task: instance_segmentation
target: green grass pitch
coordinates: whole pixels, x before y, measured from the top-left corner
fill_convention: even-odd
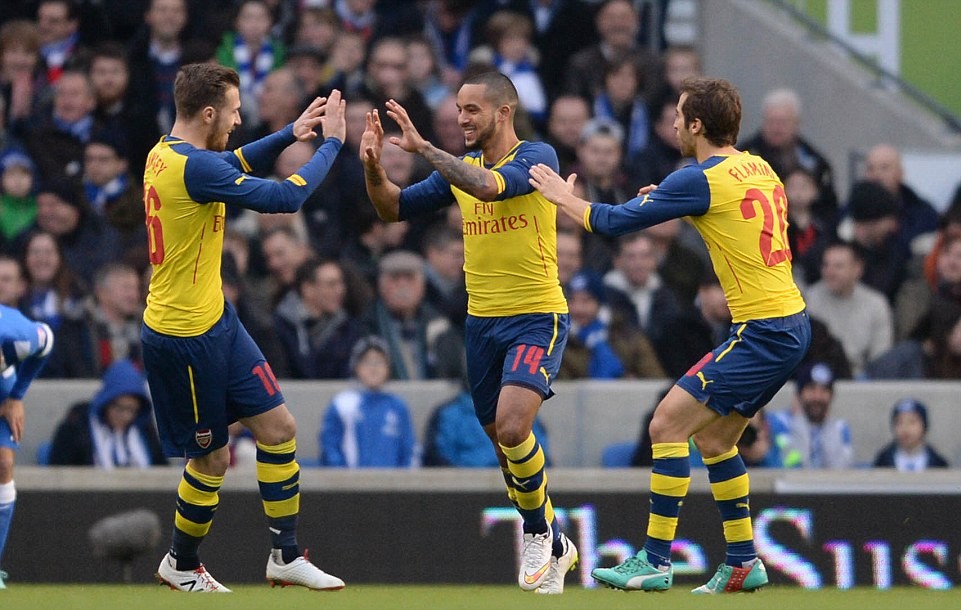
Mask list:
[[[619,592],[607,589],[589,590],[571,586],[563,596],[539,596],[510,586],[350,585],[340,592],[318,593],[297,588],[273,589],[266,585],[238,585],[230,595],[192,595],[171,591],[158,585],[35,585],[27,583],[11,583],[8,589],[0,592],[0,607],[4,610],[113,610],[189,609],[210,610],[225,609],[292,610],[302,608],[321,608],[332,610],[376,609],[401,610],[489,610],[496,609],[533,610],[602,610],[649,608],[658,607],[673,610],[737,609],[824,610],[907,610],[921,608],[932,610],[961,608],[961,589],[946,591],[930,591],[918,588],[897,588],[885,591],[863,588],[844,591],[833,589],[814,591],[786,587],[770,586],[757,593],[706,598],[692,595],[683,587],[664,593]]]

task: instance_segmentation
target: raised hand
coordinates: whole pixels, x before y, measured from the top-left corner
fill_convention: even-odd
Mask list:
[[[365,165],[371,167],[379,165],[383,144],[384,131],[380,119],[378,111],[375,109],[366,114],[365,129],[361,139],[359,154],[362,161]]]
[[[341,93],[338,89],[333,89],[328,97],[326,105],[324,109],[324,115],[321,120],[323,134],[325,138],[335,137],[344,143],[346,134],[346,101],[342,99]]]
[[[393,136],[389,137],[389,142],[398,146],[408,152],[415,153],[419,153],[428,147],[428,142],[421,136],[412,122],[406,110],[398,103],[394,99],[386,101],[387,115],[399,125],[402,131],[401,137]]]
[[[570,174],[566,181],[557,174],[553,169],[546,165],[542,164],[536,164],[529,169],[529,183],[547,199],[556,204],[559,198],[572,193],[576,177],[575,173]]]
[[[314,130],[317,125],[321,124],[326,107],[328,98],[324,97],[316,97],[308,106],[305,110],[293,123],[293,134],[297,140],[303,142],[312,140],[316,138],[318,134]]]

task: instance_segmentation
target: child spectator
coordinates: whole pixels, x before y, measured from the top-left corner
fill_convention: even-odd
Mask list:
[[[321,466],[342,467],[408,468],[414,465],[415,438],[408,407],[404,401],[396,395],[383,391],[383,387],[390,377],[390,363],[387,344],[377,336],[369,336],[359,340],[352,349],[350,365],[359,387],[343,391],[335,395],[325,414],[320,433]]]
[[[35,198],[33,192],[35,167],[33,161],[23,152],[9,148],[0,158],[0,207],[0,242],[7,243],[35,220],[37,211]]]
[[[471,53],[470,58],[471,63],[489,63],[511,80],[517,90],[520,103],[538,129],[543,128],[548,113],[548,103],[543,84],[537,72],[537,54],[532,42],[533,28],[532,22],[526,15],[510,11],[498,11],[491,16],[487,23],[486,30],[489,47],[482,47]]]
[[[256,110],[256,101],[265,78],[271,71],[282,66],[284,62],[285,49],[282,42],[271,36],[272,18],[267,2],[263,0],[244,0],[239,6],[234,24],[234,30],[226,32],[216,53],[217,63],[235,69],[240,77],[240,98],[246,102],[242,108],[243,118],[255,125],[260,123]]]
[[[891,425],[894,439],[877,454],[874,463],[875,467],[895,468],[899,471],[908,472],[922,471],[928,468],[947,468],[949,463],[932,447],[926,443],[926,435],[928,428],[928,413],[925,405],[915,399],[907,398],[901,400],[894,405],[891,418]]]

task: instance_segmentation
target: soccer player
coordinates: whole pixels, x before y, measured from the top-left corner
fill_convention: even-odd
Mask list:
[[[174,83],[176,119],[169,135],[162,138],[147,157],[144,186],[150,260],[153,268],[142,330],[145,369],[155,407],[159,435],[166,455],[188,459],[179,487],[171,548],[158,567],[157,578],[177,591],[229,592],[206,571],[198,556],[198,547],[209,530],[229,460],[227,425],[239,420],[257,440],[257,477],[273,546],[266,566],[266,578],[274,584],[306,586],[311,589],[341,589],[345,582],[316,568],[299,549],[295,535],[299,505],[299,466],[295,459],[295,423],[268,363],[222,294],[221,265],[226,205],[239,206],[265,213],[294,212],[323,181],[345,137],[345,105],[336,89],[326,98],[316,98],[296,121],[275,133],[232,152],[224,152],[228,136],[240,123],[239,75],[231,69],[212,64],[192,64],[180,68]],[[278,154],[291,143],[314,139],[319,124],[326,140],[307,163],[281,183],[251,177],[248,172],[270,168]]]
[[[457,203],[463,216],[466,285],[469,298],[465,335],[468,374],[476,415],[493,444],[507,484],[508,495],[523,518],[524,541],[518,583],[522,589],[562,594],[565,574],[577,563],[577,551],[558,526],[548,494],[544,453],[531,428],[542,401],[552,395],[550,383],[557,373],[569,326],[567,305],[558,282],[556,258],[556,209],[531,187],[527,180],[528,169],[537,162],[557,168],[556,152],[546,144],[519,140],[513,126],[519,98],[510,80],[498,72],[487,72],[468,78],[456,94],[459,120],[468,152],[460,158],[438,149],[420,135],[403,107],[392,99],[386,103],[387,115],[401,127],[402,135],[389,137],[390,144],[422,156],[437,169],[427,179],[402,189],[389,180],[381,161],[385,133],[377,110],[368,113],[360,148],[368,194],[381,219],[389,222],[406,220]]]
[[[654,449],[647,542],[636,556],[615,567],[594,569],[592,576],[600,583],[623,590],[666,590],[674,581],[669,557],[680,508],[690,483],[688,439],[692,436],[707,465],[711,489],[721,515],[727,548],[726,559],[707,584],[694,589],[694,593],[717,593],[756,590],[768,582],[765,569],[755,551],[750,514],[748,474],[735,446],[751,417],[769,401],[795,370],[810,345],[810,327],[802,297],[792,278],[787,233],[787,202],[782,183],[765,160],[734,148],[741,121],[741,98],[729,81],[695,77],[684,82],[673,123],[683,156],[696,158],[696,162],[670,174],[656,187],[643,187],[637,197],[620,206],[587,202],[572,195],[575,174],[565,180],[544,164],[530,170],[530,184],[591,232],[616,235],[639,230],[673,218],[687,217],[705,241],[734,319],[729,337],[682,376],[657,407],[649,429]]]
[[[16,490],[13,475],[15,456],[24,428],[24,397],[30,385],[40,372],[53,348],[54,338],[53,332],[46,323],[30,321],[17,310],[0,304],[0,561],[2,557],[15,506]],[[4,589],[7,573],[0,569],[0,589]]]

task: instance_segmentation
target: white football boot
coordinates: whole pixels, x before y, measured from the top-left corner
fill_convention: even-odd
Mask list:
[[[568,572],[574,569],[578,562],[578,553],[574,544],[562,533],[560,536],[564,551],[563,556],[551,558],[551,567],[548,572],[546,577],[540,587],[534,591],[539,594],[562,594],[564,589],[564,584],[565,578]]]
[[[343,589],[345,585],[344,581],[337,577],[326,573],[308,560],[307,553],[286,564],[282,563],[280,549],[274,549],[269,556],[266,568],[266,578],[272,587],[278,585],[284,587],[294,585],[303,586],[312,590],[333,591]]]
[[[169,586],[173,590],[189,592],[216,593],[229,593],[232,591],[214,579],[202,564],[194,570],[177,570],[175,561],[168,552],[163,559],[155,575],[158,581]]]
[[[552,566],[552,531],[549,523],[547,530],[544,534],[533,534],[525,533],[518,581],[520,588],[529,591],[535,590],[543,584]]]

